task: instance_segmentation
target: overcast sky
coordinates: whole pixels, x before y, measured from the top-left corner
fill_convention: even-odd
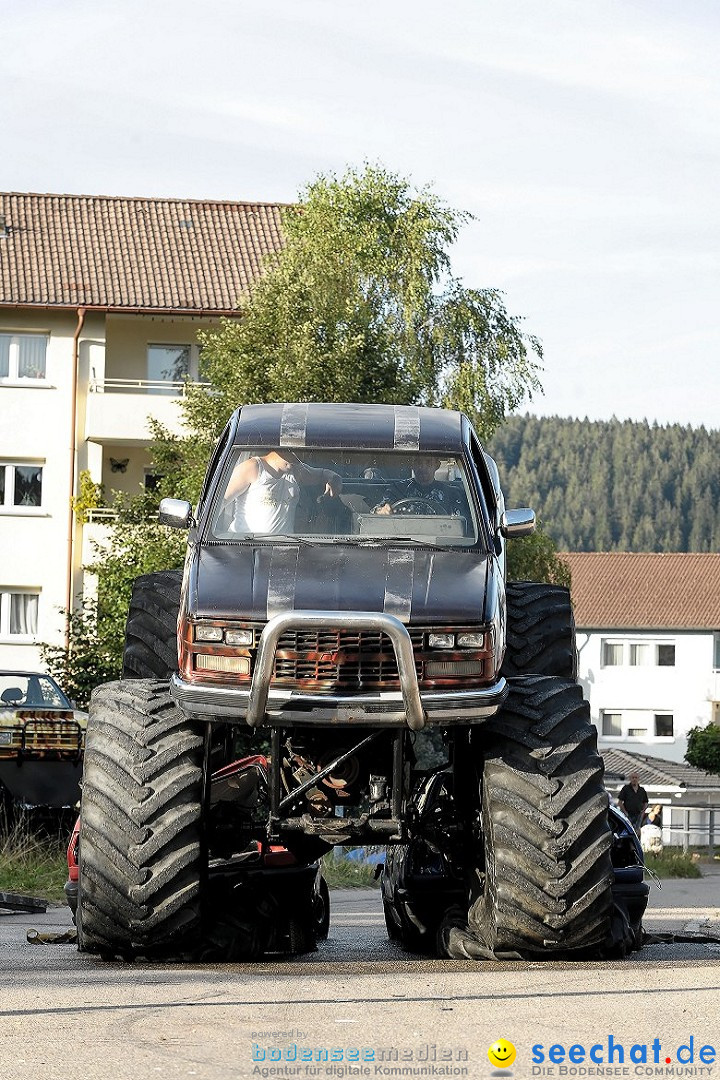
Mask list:
[[[508,306],[545,345],[544,396],[537,395],[530,409],[545,415],[634,418],[720,427],[720,3],[709,0],[341,0],[0,0],[1,189],[23,191],[291,201],[313,175],[374,161],[432,187],[445,201],[474,215],[453,252],[454,269],[467,285],[502,288]]]

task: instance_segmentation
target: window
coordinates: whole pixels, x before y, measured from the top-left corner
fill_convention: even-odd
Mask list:
[[[714,634],[714,670],[720,670],[720,631],[716,631]]]
[[[657,647],[657,662],[658,666],[675,666],[675,644],[659,644]]]
[[[42,503],[42,480],[43,466],[35,464],[0,464],[0,510],[21,507],[40,507]]]
[[[639,709],[627,709],[625,710],[601,710],[598,726],[601,738],[617,740],[640,740],[653,741],[657,739],[674,739],[674,723],[673,714],[669,712],[655,712]]]
[[[27,637],[37,634],[39,593],[27,591],[14,591],[8,590],[0,590],[0,637]]]
[[[669,713],[656,713],[654,719],[655,737],[671,737],[674,735],[673,722],[673,715]]]
[[[622,713],[602,711],[601,715],[602,721],[602,734],[605,736],[612,736],[614,737],[622,735]]]
[[[602,654],[603,658],[603,666],[619,666],[623,664],[623,644],[619,642],[604,641]]]
[[[650,645],[646,643],[630,643],[630,666],[644,666],[651,664],[651,656]]]
[[[175,345],[149,344],[147,351],[147,377],[149,382],[157,385],[150,387],[150,393],[177,393],[183,380],[190,376],[191,345]],[[168,383],[167,387],[163,387],[162,383]]]
[[[12,334],[0,333],[0,379],[17,380],[37,380],[46,378],[46,356],[48,336],[43,334]]]

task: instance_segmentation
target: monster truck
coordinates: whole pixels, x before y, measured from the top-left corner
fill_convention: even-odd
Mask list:
[[[532,510],[506,510],[496,470],[464,414],[439,409],[382,405],[273,404],[244,406],[233,414],[213,453],[196,512],[183,500],[162,500],[159,520],[189,533],[185,570],[147,575],[136,582],[128,618],[123,681],[99,687],[91,704],[83,785],[78,914],[79,948],[114,956],[192,956],[209,940],[223,940],[232,954],[233,927],[244,941],[267,918],[261,902],[224,872],[247,853],[283,844],[301,867],[336,845],[388,845],[382,892],[389,934],[409,948],[428,947],[452,956],[586,956],[637,945],[647,888],[640,880],[618,884],[618,867],[637,877],[635,849],[610,823],[595,732],[576,675],[574,627],[568,591],[552,585],[506,582],[505,541],[534,530]],[[262,754],[269,741],[266,782],[229,784],[221,802],[211,797],[212,778],[243,754]],[[314,919],[311,894],[298,888],[297,917],[309,927]],[[436,757],[430,768],[421,768],[429,743]]]
[[[10,817],[16,807],[48,807],[55,810],[76,805],[80,797],[79,782],[81,776],[87,714],[76,709],[53,679],[45,673],[2,670],[0,674],[0,816]]]

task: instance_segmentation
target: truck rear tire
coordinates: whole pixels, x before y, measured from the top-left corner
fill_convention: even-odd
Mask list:
[[[81,809],[81,834],[79,863],[78,940],[79,950],[111,956],[179,957],[185,955],[198,937],[203,863],[201,840],[203,737],[201,725],[187,719],[174,703],[165,684],[154,680],[107,683],[93,693],[88,724]]]
[[[135,579],[127,618],[122,677],[126,679],[168,679],[178,669],[177,625],[182,579],[182,570],[169,570],[143,575]]]
[[[565,680],[540,676],[514,680],[502,710],[483,727],[482,816],[486,864],[478,870],[478,896],[470,906],[468,928],[489,952],[496,956],[529,957],[601,949],[610,934],[613,872],[610,855],[612,835],[608,819],[608,798],[602,783],[603,763],[597,752],[597,737],[580,687]]]
[[[556,676],[574,681],[577,677],[577,655],[575,641],[575,626],[569,590],[563,586],[525,581],[506,583],[507,618],[507,642],[502,674],[507,678],[526,675]]]

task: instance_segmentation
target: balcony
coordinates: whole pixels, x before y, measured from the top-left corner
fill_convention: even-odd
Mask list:
[[[94,442],[125,445],[146,445],[151,439],[148,421],[151,417],[162,423],[172,434],[179,435],[184,432],[179,403],[187,392],[188,382],[178,382],[120,379],[105,379],[90,381],[86,410],[85,438]]]

